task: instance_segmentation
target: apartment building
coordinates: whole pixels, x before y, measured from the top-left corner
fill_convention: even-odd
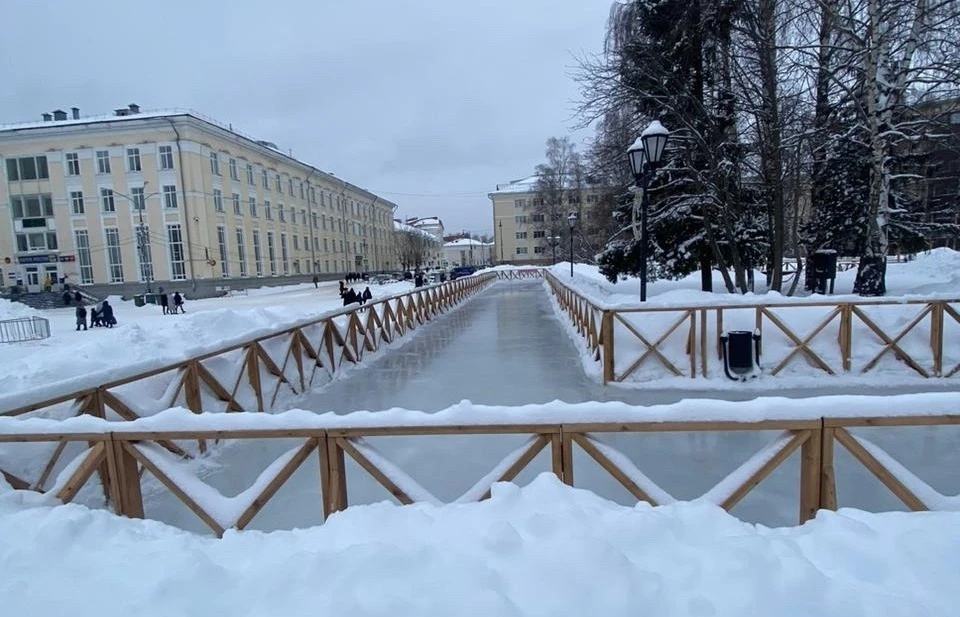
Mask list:
[[[578,215],[578,224],[576,249],[580,250],[583,230],[590,228],[593,217],[597,216],[596,206],[600,203],[601,188],[585,187],[578,189],[564,189],[561,203],[552,208],[562,220],[551,221],[547,211],[551,209],[543,205],[542,197],[537,190],[537,175],[497,185],[496,190],[487,195],[492,201],[494,242],[493,260],[497,263],[523,265],[545,265],[551,263],[555,252],[559,259],[568,259],[569,230],[566,218],[571,211]]]
[[[393,243],[393,203],[281,151],[275,144],[250,137],[192,111],[143,112],[133,104],[104,117],[81,117],[78,108],[45,114],[40,122],[0,127],[0,262],[4,287],[19,282],[30,291],[39,291],[47,278],[85,286],[112,286],[108,293],[141,292],[145,284],[205,292],[222,285],[249,286],[253,279],[281,279],[318,275],[329,279],[346,272],[388,270],[396,266]]]

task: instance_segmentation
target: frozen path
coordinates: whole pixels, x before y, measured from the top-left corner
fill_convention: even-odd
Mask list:
[[[631,389],[601,385],[584,374],[578,350],[555,314],[541,280],[499,281],[461,307],[424,326],[402,347],[389,351],[325,387],[313,391],[295,404],[300,408],[341,413],[359,410],[380,410],[397,407],[427,411],[441,410],[465,399],[484,405],[518,405],[559,400],[571,403],[614,400],[640,405],[668,403],[687,398],[716,398],[730,400],[748,400],[764,394],[795,398],[833,394],[875,394],[877,386],[787,389],[759,392],[746,385],[736,390],[680,389]],[[889,389],[891,393],[923,392],[938,387],[933,382],[927,387]]]

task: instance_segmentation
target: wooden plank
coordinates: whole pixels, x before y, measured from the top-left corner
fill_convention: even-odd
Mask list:
[[[196,366],[200,380],[207,385],[214,394],[220,400],[227,403],[226,407],[226,411],[231,412],[239,412],[244,411],[243,407],[237,401],[205,366],[198,362]]]
[[[337,443],[341,449],[351,456],[365,471],[392,494],[402,505],[409,505],[415,502],[404,491],[391,480],[377,467],[372,463],[360,452],[359,452],[349,440],[345,438],[337,438]]]
[[[660,360],[661,364],[670,370],[677,376],[682,376],[682,372],[668,359],[667,359],[659,349],[659,345],[663,343],[686,318],[686,313],[655,343],[650,343],[632,324],[627,321],[618,313],[615,313],[616,319],[622,323],[628,330],[646,346],[646,351],[620,375],[615,380],[621,382],[627,377],[634,372],[651,353]]]
[[[307,440],[290,461],[288,461],[241,515],[235,524],[236,529],[244,529],[300,466],[317,447],[317,438]]]
[[[500,476],[496,482],[508,482],[513,480],[522,470],[526,468],[529,464],[546,446],[551,440],[549,436],[544,435],[540,435],[516,461]],[[492,490],[488,489],[480,499],[482,501],[490,498]]]
[[[562,448],[562,435],[560,431],[550,434],[551,444],[552,471],[559,480],[563,481],[564,474]]]
[[[264,405],[264,401],[259,364],[259,345],[253,342],[246,350],[246,362],[248,382],[255,394],[257,402],[257,411],[261,412],[265,411]]]
[[[627,475],[621,468],[612,461],[595,446],[587,435],[583,434],[573,434],[572,439],[592,458],[634,496],[639,501],[645,501],[655,506],[659,504]]]
[[[165,474],[133,445],[129,443],[123,443],[122,447],[149,471],[183,503],[201,519],[218,537],[222,537],[225,529],[214,519],[175,482]]]
[[[0,469],[0,473],[8,484],[15,490],[30,490],[30,484],[26,481],[11,473],[4,470]]]
[[[570,486],[574,486],[574,471],[573,450],[572,433],[568,432],[565,427],[561,429],[562,449],[561,447],[563,474],[562,479],[564,483]]]
[[[343,510],[348,506],[347,481],[343,448],[342,450],[336,438],[328,437],[327,442],[327,448],[330,472],[330,481],[328,485],[330,497],[329,501],[331,513]]]
[[[820,509],[837,510],[836,479],[834,465],[834,429],[825,427],[822,431],[821,438],[821,450],[820,465],[821,469],[820,490]]]
[[[331,480],[332,476],[328,448],[328,438],[325,434],[317,438],[317,443],[318,461],[320,473],[320,485],[321,503],[323,519],[326,520],[333,511],[330,500],[331,496]]]
[[[56,464],[62,454],[68,443],[66,440],[60,440],[55,450],[41,474],[37,482],[33,485],[32,489],[38,491],[43,492],[43,488],[46,483]]]
[[[831,374],[835,374],[818,355],[809,348],[809,344],[839,315],[841,315],[839,308],[830,313],[814,328],[812,332],[805,337],[802,342],[791,332],[783,331],[797,344],[770,373],[772,376],[778,374],[789,362],[796,354],[802,352],[809,357],[816,357],[815,361],[822,369],[826,370]],[[778,319],[774,319],[773,315],[767,312],[768,315],[778,328],[782,329],[787,328]]]
[[[729,496],[720,506],[729,511],[754,488],[774,471],[778,467],[799,447],[810,437],[810,431],[797,431],[789,442],[769,460],[758,469]]]
[[[844,428],[836,428],[834,434],[836,440],[842,445],[863,465],[888,488],[906,505],[914,511],[925,511],[929,509],[920,499],[885,467],[870,453]]]
[[[700,347],[701,369],[701,374],[705,379],[708,375],[708,354],[707,350],[708,346],[708,328],[707,309],[700,309],[700,316],[701,325],[700,332]]]
[[[960,414],[948,414],[944,415],[920,415],[914,416],[908,415],[884,417],[842,417],[824,418],[824,425],[831,427],[887,427],[910,426],[943,426],[960,424]]]
[[[799,524],[803,523],[814,518],[820,506],[821,496],[822,467],[821,463],[822,449],[822,429],[809,431],[809,438],[801,445]]]
[[[860,319],[866,325],[885,343],[884,348],[869,362],[865,365],[860,373],[864,373],[873,368],[883,355],[888,351],[893,349],[898,358],[924,377],[930,377],[929,373],[898,345],[899,341],[924,319],[931,309],[929,305],[914,318],[893,340],[881,329],[858,307],[854,306],[853,311]]]
[[[97,471],[105,459],[105,449],[104,442],[100,441],[93,444],[86,454],[82,462],[58,493],[56,497],[64,503],[69,503],[75,496],[95,471]],[[108,490],[109,484],[108,479],[104,490]]]
[[[140,472],[137,459],[124,448],[124,443],[113,439],[111,433],[109,444],[108,460],[111,467],[111,483],[112,491],[116,491],[115,511],[119,514],[134,518],[144,518],[144,508],[140,480]]]

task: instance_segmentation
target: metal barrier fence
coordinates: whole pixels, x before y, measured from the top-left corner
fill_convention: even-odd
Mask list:
[[[50,330],[49,321],[45,318],[35,317],[28,317],[4,320],[0,321],[0,343],[13,343],[45,339],[50,337]]]

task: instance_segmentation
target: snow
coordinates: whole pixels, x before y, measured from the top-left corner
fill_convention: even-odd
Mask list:
[[[313,615],[320,612],[342,615],[624,616],[631,615],[741,617],[745,615],[848,617],[852,614],[875,617],[954,616],[960,593],[955,581],[960,562],[960,513],[869,514],[853,510],[822,513],[800,528],[771,528],[746,524],[707,503],[679,503],[656,508],[618,506],[583,490],[570,489],[546,473],[524,488],[497,483],[489,500],[478,504],[393,506],[385,503],[356,507],[335,515],[324,526],[283,532],[227,532],[222,540],[198,537],[153,521],[124,519],[76,505],[51,507],[49,498],[24,492],[0,491],[0,596],[9,615],[233,615]]]

